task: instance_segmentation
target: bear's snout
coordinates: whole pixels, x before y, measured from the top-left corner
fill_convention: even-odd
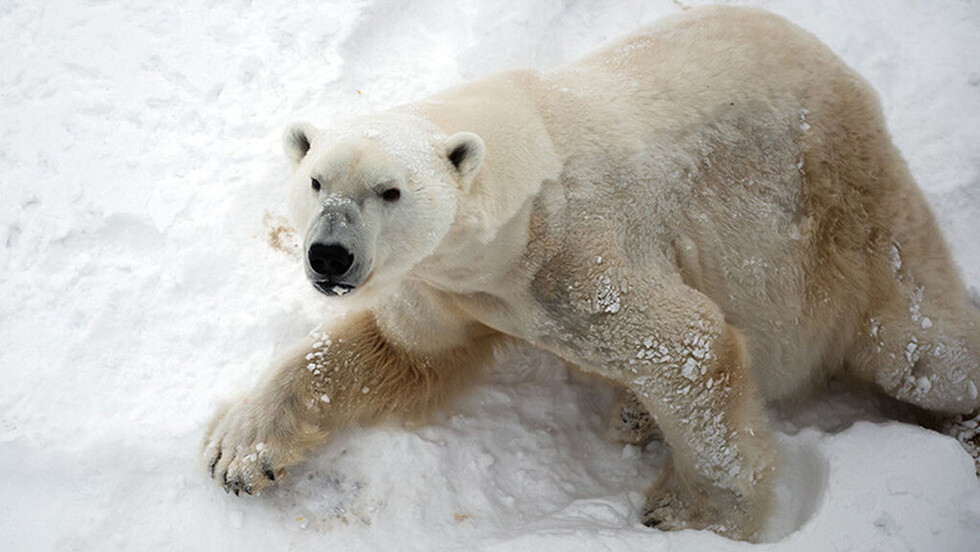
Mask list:
[[[365,280],[370,267],[370,250],[364,242],[365,227],[356,204],[351,200],[338,196],[331,196],[323,205],[319,214],[312,222],[306,238],[306,276],[317,290],[327,295],[342,295],[353,290]]]

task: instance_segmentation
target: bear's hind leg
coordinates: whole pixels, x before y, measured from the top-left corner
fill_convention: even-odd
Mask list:
[[[850,370],[861,379],[873,382],[890,395],[898,399],[939,414],[969,414],[980,407],[980,311],[972,305],[955,275],[950,280],[951,264],[944,270],[933,272],[922,270],[914,272],[914,267],[905,267],[903,262],[902,270],[895,270],[894,293],[880,301],[880,306],[872,311],[859,328],[846,359]]]

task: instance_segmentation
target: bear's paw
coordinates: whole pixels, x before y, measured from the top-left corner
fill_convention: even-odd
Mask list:
[[[247,398],[223,409],[214,420],[203,449],[203,462],[211,477],[222,485],[226,492],[253,494],[283,479],[286,474],[286,467],[300,460],[303,454],[295,445],[294,432],[286,430],[282,421],[276,419],[266,410],[257,405],[249,405]]]

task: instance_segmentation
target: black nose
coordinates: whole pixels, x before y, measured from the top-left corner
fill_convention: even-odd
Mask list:
[[[354,261],[354,256],[343,246],[335,244],[314,243],[310,245],[308,252],[308,259],[311,269],[319,276],[326,278],[334,278],[344,275],[350,268]]]

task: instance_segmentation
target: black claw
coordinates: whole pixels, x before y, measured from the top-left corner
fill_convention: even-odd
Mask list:
[[[220,459],[222,455],[220,448],[217,454],[209,464],[209,469],[210,475],[213,480],[214,477],[214,472],[216,465]]]
[[[224,489],[226,493],[230,491],[231,490],[231,486],[227,478],[227,471],[225,471],[222,475],[222,484]]]
[[[237,483],[234,487],[233,491],[236,496],[239,496],[240,490],[240,489]]]
[[[253,494],[251,485],[245,484],[243,488],[246,493],[246,494],[251,495]]]
[[[263,470],[264,475],[270,480],[273,481],[276,479],[275,474],[270,468],[266,467]]]
[[[657,508],[649,508],[644,511],[641,516],[642,523],[647,527],[654,528],[661,524],[663,521],[661,518],[657,517],[655,512]]]
[[[656,518],[646,518],[643,522],[644,525],[651,528],[655,528],[661,524],[663,520]]]

